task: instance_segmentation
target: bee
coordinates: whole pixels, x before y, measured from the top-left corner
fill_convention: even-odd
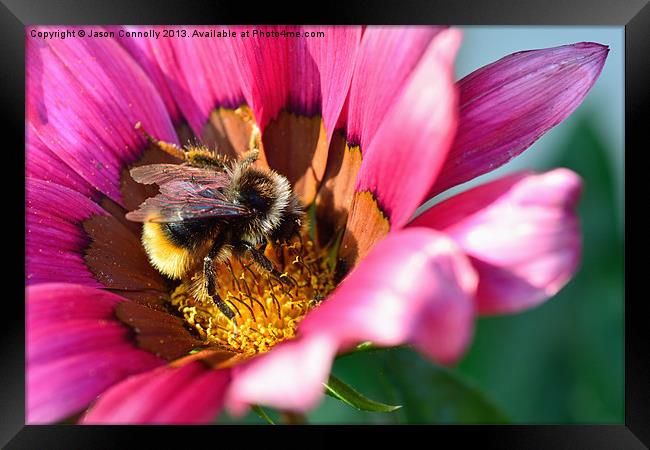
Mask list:
[[[299,235],[305,214],[303,206],[285,177],[270,169],[263,169],[252,166],[259,154],[259,130],[254,126],[249,151],[236,160],[230,160],[211,151],[206,147],[189,145],[182,149],[175,145],[153,139],[138,122],[136,126],[150,142],[162,150],[182,160],[182,164],[151,164],[133,168],[129,172],[135,181],[142,184],[158,184],[160,193],[147,199],[135,210],[126,214],[128,220],[143,223],[142,243],[152,265],[161,273],[173,279],[183,279],[195,273],[201,274],[202,290],[231,321],[235,314],[218,294],[218,283],[214,266],[216,262],[224,262],[231,256],[249,256],[259,268],[283,283],[291,283],[287,276],[279,272],[264,254],[263,249],[268,241],[283,243]]]

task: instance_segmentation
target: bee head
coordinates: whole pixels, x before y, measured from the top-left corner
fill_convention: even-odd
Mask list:
[[[291,193],[289,199],[287,206],[281,219],[279,224],[269,238],[273,241],[288,241],[293,237],[299,235],[305,222],[305,212],[302,204],[295,194]]]
[[[288,181],[285,177],[270,170],[261,170],[253,167],[248,164],[236,164],[230,170],[231,181],[229,189],[229,195],[240,203],[249,207],[254,213],[254,222],[250,224],[257,230],[265,235],[269,234],[280,225],[291,196],[293,195]]]

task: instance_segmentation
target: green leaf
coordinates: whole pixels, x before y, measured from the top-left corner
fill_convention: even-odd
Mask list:
[[[328,382],[324,384],[326,390],[326,394],[339,400],[359,410],[375,412],[392,412],[402,407],[400,406],[389,405],[372,400],[364,396],[350,386],[334,376],[335,375],[330,375]]]
[[[461,375],[457,369],[450,369],[438,366],[408,347],[384,349],[377,348],[360,351],[335,359],[333,373],[352,385],[361,388],[366,396],[381,399],[387,403],[403,407],[391,414],[371,414],[351,408],[341,408],[339,402],[329,398],[308,415],[311,423],[334,423],[383,424],[410,423],[430,424],[437,423],[469,424],[498,423],[509,423],[509,419],[485,392],[478,388],[475,381]]]
[[[454,371],[434,364],[411,349],[399,348],[371,354],[378,360],[383,376],[385,389],[392,391],[394,401],[401,403],[404,407],[400,412],[402,421],[408,423],[507,423],[508,421],[504,413],[475,385]]]
[[[252,405],[254,406],[251,406],[252,411],[256,413],[259,417],[268,423],[268,424],[275,425],[273,421],[268,415],[261,407],[257,405]]]

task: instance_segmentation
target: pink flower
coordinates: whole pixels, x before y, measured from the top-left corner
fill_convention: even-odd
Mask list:
[[[519,173],[474,188],[438,204],[411,221],[415,209],[433,195],[496,168],[518,154],[576,109],[599,75],[608,51],[600,44],[588,43],[517,53],[482,68],[455,84],[452,63],[461,39],[458,30],[433,27],[284,27],[292,31],[324,31],[322,38],[145,39],[124,36],[124,31],[145,32],[147,28],[111,27],[116,39],[40,39],[27,36],[27,394],[29,423],[51,423],[82,412],[82,423],[210,423],[224,406],[237,415],[255,403],[291,411],[307,411],[319,402],[334,356],[365,341],[381,346],[410,344],[435,361],[448,365],[460,358],[471,340],[476,314],[511,313],[537,305],[555,294],[575,273],[580,255],[580,232],[575,210],[581,186],[579,176],[563,168],[540,174]],[[283,262],[299,281],[287,295],[236,265],[240,278],[220,272],[224,284],[245,291],[237,279],[254,283],[259,292],[276,292],[280,298],[252,297],[241,305],[239,335],[217,329],[225,318],[197,309],[177,287],[151,267],[140,243],[140,226],[123,219],[153,192],[131,180],[127,168],[164,159],[133,128],[138,121],[157,139],[180,144],[194,135],[231,157],[245,152],[251,127],[233,109],[247,104],[263,135],[262,163],[286,175],[305,204],[314,204],[316,237],[298,248],[298,268]],[[337,258],[325,261],[318,249],[333,250]],[[257,328],[253,336],[243,325],[245,317]],[[327,294],[320,303],[304,292]],[[281,334],[272,340],[265,328]]]

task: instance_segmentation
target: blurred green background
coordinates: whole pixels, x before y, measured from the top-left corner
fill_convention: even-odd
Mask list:
[[[310,423],[624,423],[623,256],[624,28],[570,27],[463,27],[464,39],[457,61],[458,79],[478,68],[515,51],[589,41],[610,45],[610,52],[601,76],[579,109],[566,120],[543,137],[521,156],[499,169],[440,196],[434,202],[474,185],[523,168],[542,170],[558,167],[568,167],[584,177],[584,193],[578,210],[583,228],[583,257],[580,272],[557,296],[539,307],[517,315],[478,319],[474,340],[467,354],[455,368],[440,368],[408,349],[363,352],[339,358],[334,364],[333,373],[369,398],[387,403],[404,405],[394,413],[374,413],[357,411],[328,396],[307,418]],[[244,423],[264,423],[252,412],[244,419]],[[225,413],[218,422],[233,423]],[[267,411],[277,421],[277,414]]]

